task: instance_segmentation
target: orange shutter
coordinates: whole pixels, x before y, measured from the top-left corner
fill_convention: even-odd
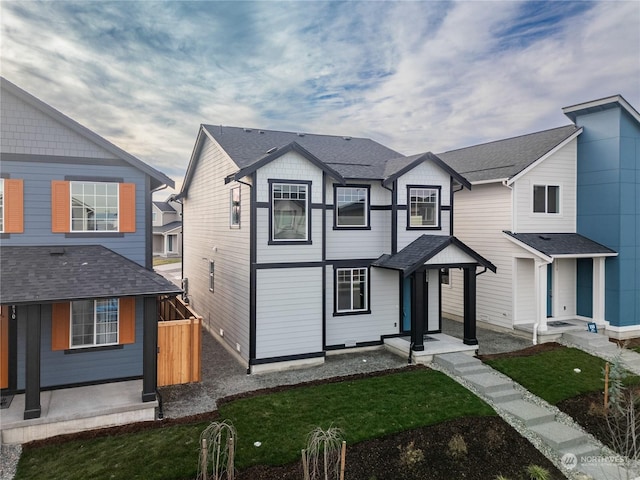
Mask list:
[[[124,298],[120,298],[119,305],[119,344],[130,344],[135,343],[135,330],[136,308],[136,300],[132,297],[128,297]]]
[[[70,303],[56,303],[52,305],[52,351],[65,350],[69,348],[70,340]]]
[[[136,231],[136,205],[135,184],[129,183],[121,183],[119,186],[119,232],[132,233]]]
[[[5,179],[4,182],[4,232],[7,233],[23,233],[24,229],[24,224],[23,220],[24,216],[23,197],[23,179]]]
[[[67,181],[54,181],[52,183],[52,233],[65,233],[70,232],[70,219],[71,215],[70,208],[70,183]]]

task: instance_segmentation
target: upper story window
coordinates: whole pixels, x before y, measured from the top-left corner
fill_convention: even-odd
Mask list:
[[[152,221],[155,222],[157,221],[157,214],[154,210],[154,212],[152,212]]]
[[[118,231],[118,183],[71,182],[71,232],[104,231]]]
[[[0,233],[23,233],[24,229],[23,180],[19,179],[0,178]]]
[[[335,201],[335,227],[340,228],[365,228],[369,226],[369,188],[362,186],[336,186],[334,195]]]
[[[214,292],[215,274],[215,262],[213,261],[209,261],[209,290],[210,292]]]
[[[439,228],[439,223],[440,187],[416,186],[408,186],[408,228]]]
[[[230,227],[240,227],[241,209],[241,204],[240,187],[238,186],[230,189]]]
[[[368,268],[338,268],[336,271],[336,292],[335,296],[336,308],[336,313],[342,313],[363,312],[368,310]]]
[[[559,214],[560,210],[560,186],[556,185],[533,185],[533,212],[536,213]]]
[[[309,195],[310,183],[289,183],[271,182],[271,221],[272,227],[271,240],[274,242],[296,242],[300,241],[305,242],[309,240],[310,215],[309,208]]]
[[[118,344],[118,332],[119,304],[118,299],[98,299],[94,300],[84,300],[71,302],[71,348]]]

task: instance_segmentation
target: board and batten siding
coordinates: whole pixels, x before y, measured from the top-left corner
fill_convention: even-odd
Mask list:
[[[143,301],[139,298],[136,302],[135,343],[124,345],[120,348],[98,351],[91,349],[78,349],[69,354],[62,350],[52,351],[52,309],[51,304],[44,304],[41,308],[41,387],[49,387],[107,380],[114,380],[142,376],[143,354]],[[17,387],[20,391],[25,388],[25,371],[26,321],[17,321]],[[26,314],[24,307],[18,307],[17,315]]]
[[[455,193],[454,202],[454,235],[460,240],[492,263],[497,267],[497,274],[488,271],[477,277],[476,307],[478,320],[502,326],[511,327],[513,316],[513,303],[512,282],[513,258],[517,248],[504,237],[503,230],[511,230],[511,190],[499,183],[474,185],[472,190],[465,189]],[[458,269],[450,269],[450,287],[443,285],[442,292],[443,316],[463,317],[463,272]]]
[[[3,89],[1,101],[2,105],[0,116],[0,143],[3,153],[9,153],[39,155],[48,155],[89,158],[103,158],[116,159],[116,156],[79,134]],[[66,169],[67,174],[74,171]]]
[[[335,308],[334,285],[334,267],[329,265],[325,267],[326,283],[326,340],[327,346],[355,346],[355,343],[380,341],[382,336],[397,334],[399,330],[399,275],[397,271],[378,268],[370,268],[370,313],[364,314],[342,315],[334,315]]]
[[[206,327],[217,336],[223,330],[223,339],[235,352],[240,345],[239,355],[248,360],[249,350],[249,308],[250,202],[250,186],[233,182],[225,185],[224,178],[238,169],[225,152],[214,142],[205,137],[187,195],[183,202],[184,249],[183,256],[184,277],[188,280],[188,294],[193,308],[202,316]],[[241,201],[241,228],[230,228],[230,190],[240,185]],[[214,293],[209,290],[209,263],[212,259],[215,263]]]
[[[115,165],[102,165],[98,160],[94,163],[85,159],[79,159],[78,163],[70,163],[2,160],[2,173],[9,174],[11,178],[22,179],[24,190],[23,200],[24,216],[24,232],[19,234],[11,234],[9,238],[2,238],[3,245],[75,245],[100,244],[137,263],[144,266],[146,258],[146,219],[151,215],[146,209],[147,175],[129,164]],[[118,237],[111,236],[112,232],[96,232],[88,238],[86,232],[79,235],[52,232],[52,180],[65,180],[65,175],[74,175],[109,179],[114,178],[122,179],[124,183],[135,183],[135,232],[125,233]]]
[[[306,267],[299,268],[259,269],[257,273],[256,318],[256,359],[323,352],[322,339],[323,335],[322,308],[322,267]]]
[[[520,233],[576,233],[577,175],[577,139],[574,139],[514,182],[513,187],[515,207],[513,231]],[[560,214],[533,213],[533,185],[560,185]]]

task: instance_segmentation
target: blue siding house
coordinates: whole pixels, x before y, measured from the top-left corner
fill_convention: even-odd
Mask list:
[[[3,78],[1,82],[0,251],[0,302],[1,306],[0,385],[4,399],[16,396],[24,407],[19,421],[40,424],[50,408],[41,398],[41,392],[91,385],[138,380],[142,390],[138,400],[153,418],[156,401],[157,296],[180,293],[174,285],[152,271],[151,224],[151,198],[153,190],[174,185],[172,180]],[[6,442],[12,420],[10,413],[3,409],[2,439]],[[33,439],[29,435],[17,441]]]
[[[617,95],[564,108],[563,112],[584,132],[578,138],[577,191],[577,232],[590,238],[618,252],[618,256],[607,259],[605,305],[606,317],[610,324],[607,328],[609,335],[618,338],[640,337],[640,114],[621,95]],[[590,292],[591,264],[585,260],[578,267],[578,311],[584,315],[589,315],[591,306]]]

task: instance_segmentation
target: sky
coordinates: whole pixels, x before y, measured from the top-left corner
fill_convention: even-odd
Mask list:
[[[179,189],[192,152],[200,123],[371,138],[404,154],[430,151],[434,153],[570,124],[561,107],[619,94],[640,110],[640,1],[459,1],[257,1],[19,1],[0,1],[0,72],[5,78],[174,179]],[[169,190],[157,194],[165,199]]]

